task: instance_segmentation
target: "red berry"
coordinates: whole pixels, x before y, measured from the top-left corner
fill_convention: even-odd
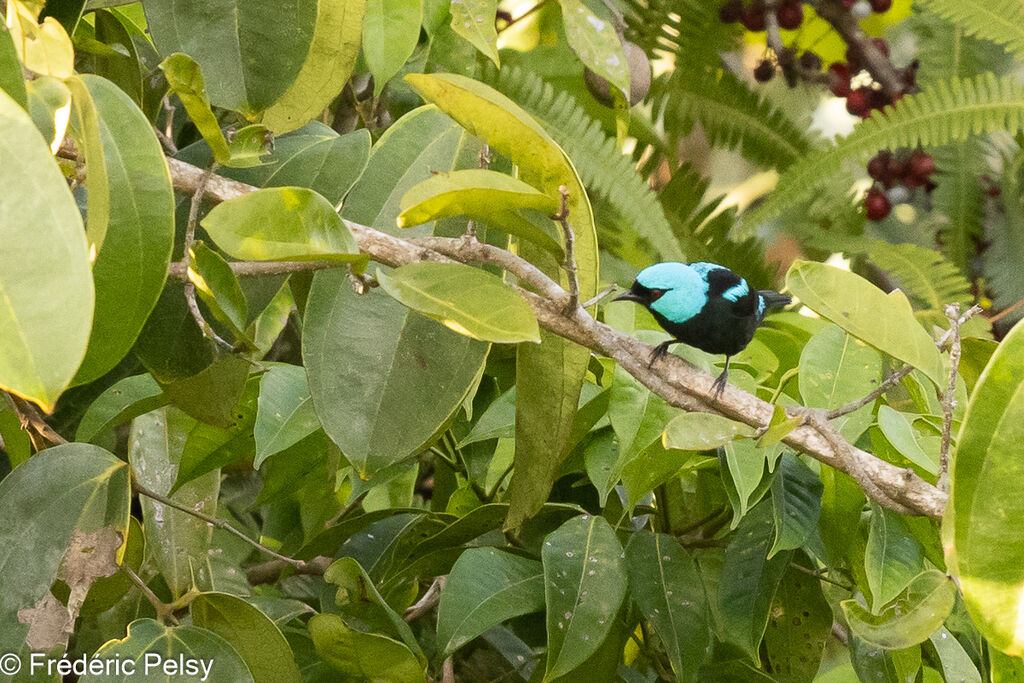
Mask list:
[[[847,97],[846,108],[849,113],[861,117],[866,117],[870,113],[871,105],[872,89],[865,87],[861,87],[851,92]]]
[[[883,192],[875,187],[868,190],[865,200],[865,206],[867,218],[873,221],[878,221],[884,219],[891,212],[891,205]]]
[[[838,97],[845,97],[849,96],[851,92],[850,81],[851,75],[848,67],[845,63],[835,62],[829,65],[828,71],[831,83],[830,88],[833,94]]]
[[[854,3],[855,5],[856,0],[842,0],[842,3],[844,7],[849,8],[853,6]]]
[[[914,175],[922,179],[926,179],[934,173],[936,169],[934,158],[930,155],[925,153],[921,150],[916,150],[911,155],[909,162],[909,172]]]
[[[872,42],[879,51],[887,58],[890,56],[890,49],[888,43],[884,39],[880,38],[874,38]]]
[[[720,7],[719,12],[719,17],[720,21],[727,24],[739,22],[742,18],[744,9],[742,0],[729,0]]]
[[[742,21],[743,25],[748,31],[755,32],[764,31],[766,22],[765,19],[765,8],[763,3],[755,2],[743,10]]]
[[[782,29],[793,30],[799,28],[803,21],[803,11],[801,3],[798,1],[786,1],[777,7],[776,14],[779,24]]]
[[[891,98],[881,90],[876,90],[872,89],[870,96],[870,108],[880,110],[892,102]]]
[[[892,4],[892,0],[870,0],[870,2],[872,9],[875,13],[882,13],[886,12],[891,8]]]
[[[763,59],[754,70],[754,76],[757,81],[762,83],[771,80],[775,73],[775,66],[769,59]]]
[[[870,177],[888,187],[892,185],[892,177],[889,171],[889,164],[892,158],[891,152],[887,150],[883,150],[870,160],[867,166],[867,171]]]

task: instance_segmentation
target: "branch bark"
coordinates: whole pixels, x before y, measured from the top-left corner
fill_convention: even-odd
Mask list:
[[[533,265],[512,253],[487,244],[455,238],[432,237],[417,239],[405,239],[346,220],[362,251],[376,262],[395,267],[423,260],[498,265],[519,278],[522,292],[542,327],[553,333],[616,361],[623,369],[670,404],[687,411],[716,413],[758,428],[770,423],[775,406],[729,384],[716,402],[712,397],[713,378],[672,355],[652,368],[647,367],[651,346],[595,320],[578,303],[572,308],[570,294]],[[919,515],[941,518],[948,496],[907,469],[894,466],[840,439],[837,443],[835,434],[810,422],[795,429],[783,440],[786,445],[868,484],[869,492],[882,505]],[[209,201],[227,201],[258,189],[214,174],[207,183],[205,195]],[[202,179],[203,170],[179,160],[168,159],[174,186],[179,191],[193,193]],[[231,264],[238,268],[249,268],[252,264]]]

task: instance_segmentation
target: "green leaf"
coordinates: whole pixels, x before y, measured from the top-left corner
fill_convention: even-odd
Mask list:
[[[51,151],[55,153],[64,139],[68,122],[71,102],[71,94],[64,82],[48,76],[42,76],[26,82],[28,98],[28,111],[35,125],[44,138]]]
[[[135,662],[135,676],[124,675],[121,680],[130,680],[136,676],[144,680],[169,681],[187,674],[190,680],[228,680],[243,683],[253,682],[254,678],[246,663],[230,643],[212,631],[194,626],[166,626],[146,617],[128,624],[127,637],[108,641],[93,656],[98,660],[118,660],[126,674],[124,663]],[[174,677],[162,669],[164,662],[177,664],[179,661],[194,668],[182,671],[174,669]],[[150,662],[151,653],[159,653],[161,662],[147,671],[145,663]],[[105,676],[85,675],[80,680],[84,682],[111,680]],[[204,672],[203,665],[208,667]]]
[[[593,215],[585,190],[570,161],[543,128],[520,107],[493,89],[471,79],[451,74],[410,74],[405,78],[424,98],[432,102],[518,167],[521,179],[557,199],[560,185],[568,190],[567,206],[575,238],[575,254],[581,298],[586,299],[597,293],[598,251]],[[518,381],[515,470],[510,486],[511,506],[507,526],[513,528],[539,509],[546,499],[565,455],[589,355],[586,349],[546,332],[541,332],[541,346],[523,345],[517,348],[517,375]],[[564,284],[567,280],[558,263],[551,255],[525,242],[521,247],[521,255]]]
[[[709,413],[683,413],[672,420],[665,428],[662,438],[664,446],[671,449],[699,451],[714,449],[740,438],[753,436],[754,431],[752,427],[721,416]]]
[[[782,449],[780,445],[764,448],[758,447],[755,442],[745,439],[725,443],[719,452],[720,470],[724,468],[723,477],[733,510],[733,520],[731,525],[734,529],[751,508],[759,502],[769,489],[772,481],[771,472]]]
[[[956,585],[943,572],[932,569],[918,574],[893,603],[876,615],[871,613],[852,599],[841,601],[841,607],[846,620],[854,634],[871,645],[888,650],[908,648],[924,641],[939,628],[952,611],[956,596]]]
[[[162,389],[149,373],[123,378],[105,391],[89,405],[78,426],[75,436],[75,441],[86,442],[91,441],[116,425],[126,422],[140,415],[154,410],[167,403],[169,399],[163,395]]]
[[[148,26],[160,55],[165,57],[175,52],[190,55],[200,67],[205,77],[209,100],[213,105],[241,112],[251,120],[278,100],[298,78],[314,37],[320,3],[316,0],[299,0],[282,4],[273,0],[187,0],[183,2],[144,4]]]
[[[68,34],[64,27],[52,16],[47,16],[38,24],[35,16],[39,14],[39,5],[34,5],[30,8],[19,0],[10,0],[7,4],[7,28],[10,32],[22,63],[29,70],[39,75],[63,79],[72,75],[74,66],[74,50]]]
[[[758,661],[758,649],[766,627],[775,591],[790,562],[792,553],[788,551],[778,553],[771,559],[766,558],[774,538],[771,506],[766,503],[755,507],[744,516],[725,551],[724,561],[718,587],[718,604],[724,636],[754,661]]]
[[[10,468],[13,469],[26,461],[31,457],[33,448],[29,434],[26,430],[22,429],[21,419],[16,412],[8,407],[0,411],[0,437],[4,444],[4,451],[10,464]]]
[[[481,373],[488,345],[448,331],[437,322],[418,315],[382,293],[355,294],[344,272],[322,271],[314,276],[303,323],[302,348],[313,403],[325,431],[340,448],[362,479],[419,451],[454,415]],[[429,397],[412,410],[409,402],[412,396]]]
[[[217,173],[257,187],[301,186],[313,190],[322,195],[333,206],[338,205],[363,172],[370,155],[371,141],[369,131],[362,129],[340,136],[327,126],[318,122],[312,122],[301,129],[276,139],[273,152],[262,157],[261,165],[245,168],[222,168]],[[211,159],[204,144],[198,143],[182,151],[179,158],[200,166],[208,165]]]
[[[248,302],[237,278],[227,262],[219,254],[208,247],[201,241],[196,241],[192,247],[188,276],[195,286],[200,299],[209,307],[215,318],[229,327],[233,335],[240,341],[248,341],[245,330],[248,316]]]
[[[129,470],[124,462],[101,448],[86,444],[73,443],[46,449],[16,468],[0,482],[0,573],[4,578],[4,590],[0,592],[0,650],[17,652],[29,634],[29,624],[46,617],[50,587],[56,578],[63,559],[74,537],[112,530],[126,539],[130,509]],[[43,626],[30,649],[47,650],[67,641],[62,629],[56,635]],[[58,603],[59,613],[67,617],[67,609]]]
[[[930,635],[929,639],[936,652],[941,663],[943,675],[946,681],[961,681],[965,683],[982,683],[982,677],[971,656],[957,638],[944,627]],[[995,671],[996,665],[992,665],[992,681],[1001,681]],[[996,651],[989,649],[990,659],[995,659]]]
[[[16,49],[10,32],[4,26],[0,31],[0,89],[7,93],[13,101],[24,109],[28,107],[28,99],[24,77]]]
[[[916,320],[906,297],[901,291],[895,290],[888,295],[856,274],[819,263],[796,261],[787,273],[786,286],[802,303],[856,337],[882,351],[919,369],[940,387],[945,381],[941,357],[931,338]]]
[[[873,503],[867,545],[864,556],[864,564],[871,595],[872,612],[876,614],[886,605],[898,596],[923,569],[923,552],[918,542],[904,528],[897,514]]]
[[[203,75],[199,66],[188,54],[177,53],[169,56],[161,62],[160,67],[168,81],[171,89],[180,99],[193,123],[209,145],[217,162],[223,164],[231,159],[227,141],[222,132],[218,121],[211,108]]]
[[[445,173],[438,173],[412,187],[402,198],[402,210],[397,219],[397,227],[404,228],[447,217],[462,216],[482,220],[505,230],[511,234],[530,240],[560,256],[562,247],[541,229],[517,212],[522,209],[534,209],[551,215],[557,211],[558,203],[550,196],[540,192],[533,187],[507,174],[481,169],[467,169]]]
[[[272,367],[261,379],[257,413],[253,431],[257,452],[252,466],[258,469],[267,458],[294,445],[321,427],[312,404],[305,369],[300,366],[279,364]]]
[[[193,516],[141,495],[141,503],[147,544],[156,566],[175,597],[179,597],[195,585],[201,589],[209,589],[211,580],[208,553],[212,530],[206,523]],[[142,486],[161,495],[167,495],[178,475],[178,467],[189,433],[195,424],[194,420],[174,408],[161,408],[134,419],[130,438],[129,458],[135,478]],[[210,516],[215,516],[220,480],[219,471],[214,471],[187,484],[170,497],[177,503],[197,509]]]
[[[165,283],[174,240],[174,199],[170,176],[161,148],[146,117],[126,94],[109,81],[96,76],[88,75],[67,80],[74,102],[74,133],[88,165],[88,235],[92,248],[99,253],[92,268],[96,294],[95,312],[88,350],[74,380],[75,385],[87,383],[111,370],[130,349],[156,304]]]
[[[775,540],[768,554],[768,560],[780,551],[796,549],[804,545],[817,528],[818,519],[821,511],[823,486],[816,473],[790,453],[784,453],[778,470],[772,481],[772,498],[775,528]]]
[[[384,636],[352,630],[347,627],[341,618],[335,615],[319,614],[310,619],[308,627],[318,654],[336,671],[345,676],[343,680],[355,683],[425,683],[424,668],[413,653],[402,643]]]
[[[199,595],[189,604],[193,625],[215,633],[227,641],[243,660],[251,673],[255,683],[264,683],[300,681],[301,677],[290,647],[277,625],[261,611],[240,598],[223,593],[206,592]]]
[[[159,382],[167,383],[193,376],[201,372],[214,361],[214,343],[205,337],[188,310],[184,295],[184,284],[176,280],[172,280],[167,283],[154,309],[140,334],[135,347],[135,353],[145,367]]]
[[[816,676],[822,661],[825,646],[830,637],[834,619],[831,608],[822,591],[821,580],[790,567],[785,573],[776,591],[767,628],[764,637],[767,658],[776,680],[788,683],[797,683],[801,681],[821,681]],[[810,562],[801,552],[794,559],[795,563],[806,567]]]
[[[219,204],[202,219],[202,225],[219,247],[233,257],[242,260],[326,260],[365,263],[367,257],[359,253],[357,243],[345,224],[324,197],[309,189],[298,187],[265,188]]]
[[[978,629],[992,646],[1011,656],[1024,656],[1024,637],[1019,628],[1020,601],[1024,585],[1024,544],[1019,543],[1019,526],[1015,522],[1024,512],[1024,498],[1020,494],[1024,473],[1024,464],[1017,455],[1024,436],[1024,324],[1018,322],[1000,343],[977,383],[968,405],[950,469],[950,495],[942,526],[947,565],[951,573],[958,579],[966,607]]]
[[[931,0],[922,0],[922,5],[939,16],[950,21],[966,30],[967,34],[997,43],[1019,54],[1024,52],[1024,11],[1019,3],[1013,0]]]
[[[915,436],[913,427],[905,415],[888,406],[883,405],[879,407],[877,418],[879,427],[891,445],[908,460],[932,475],[938,475],[939,465],[937,458],[925,452],[919,444]]]
[[[650,621],[661,640],[678,681],[698,681],[701,667],[710,655],[712,644],[712,632],[707,601],[701,577],[693,560],[673,536],[641,530],[633,535],[626,548],[626,563],[628,571],[630,592],[640,611]]]
[[[423,0],[366,0],[366,10],[363,19],[363,55],[375,82],[375,97],[381,93],[385,85],[401,68],[412,54],[418,42],[423,10]]]
[[[447,656],[490,628],[512,618],[542,610],[544,606],[544,580],[540,563],[492,548],[472,548],[463,552],[452,568],[440,599],[437,627],[437,641],[439,649]]]
[[[583,515],[569,520],[546,538],[542,551],[547,622],[548,652],[545,682],[574,671],[595,652],[609,634],[627,592],[627,574],[621,557],[622,548],[612,528],[602,516]]]
[[[449,4],[451,15],[451,29],[470,43],[493,62],[495,66],[500,67],[500,61],[497,46],[497,34],[495,23],[498,0],[455,0]]]
[[[801,351],[798,377],[800,394],[805,406],[826,409],[834,409],[861,398],[877,387],[881,377],[882,357],[876,350],[856,339],[835,325],[827,325],[810,339]],[[868,405],[849,415],[838,418],[834,424],[848,440],[856,440],[872,421],[871,406]]]
[[[298,75],[288,88],[263,114],[262,123],[277,134],[297,129],[318,116],[340,92],[351,75],[359,52],[365,6],[365,0],[318,0],[316,19],[310,45]]]
[[[86,352],[93,317],[94,294],[87,242],[79,210],[48,148],[26,112],[4,92],[0,96],[0,187],[6,188],[0,197],[0,244],[0,286],[5,304],[0,309],[0,387],[37,403],[48,413],[74,376]]]
[[[470,444],[497,438],[514,438],[515,406],[515,387],[513,387],[492,402],[474,424],[468,434],[459,441],[458,446],[462,448]]]
[[[609,15],[609,10],[596,3],[603,11],[599,17],[592,8],[582,0],[558,0],[562,10],[562,17],[568,42],[585,66],[620,90],[628,101],[630,94],[630,69],[617,31]]]
[[[378,269],[377,279],[382,289],[404,305],[443,324],[454,332],[482,341],[498,343],[540,342],[539,331],[536,319],[529,305],[520,293],[504,283],[500,277],[481,269],[462,264],[450,263],[424,262],[408,264],[388,273]]]

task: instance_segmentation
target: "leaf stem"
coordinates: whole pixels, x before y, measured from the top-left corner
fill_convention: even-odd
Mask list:
[[[960,306],[956,303],[945,306],[945,312],[950,324],[950,357],[949,380],[947,388],[942,397],[943,418],[939,462],[938,484],[940,489],[948,490],[948,465],[952,426],[954,412],[956,405],[956,381],[958,374],[961,355],[960,316]]]
[[[579,287],[574,250],[575,236],[569,220],[569,211],[568,202],[569,192],[567,186],[561,185],[559,191],[561,199],[558,213],[550,217],[561,225],[564,236],[564,250],[563,267],[568,277],[568,290],[569,299],[566,305],[566,311],[573,311],[578,307]]]

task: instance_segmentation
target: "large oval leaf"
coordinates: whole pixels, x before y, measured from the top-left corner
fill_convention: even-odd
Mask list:
[[[364,58],[375,80],[375,95],[379,95],[387,81],[395,75],[411,55],[418,42],[423,11],[423,0],[367,0],[363,22],[363,50]]]
[[[856,337],[884,352],[921,370],[940,387],[945,382],[942,360],[933,340],[915,318],[909,302],[899,289],[887,294],[856,274],[820,263],[796,261],[787,273],[786,286],[802,303]]]
[[[93,318],[94,294],[87,243],[80,213],[47,145],[26,112],[8,95],[0,91],[0,186],[5,190],[0,195],[0,296],[0,374],[0,387],[34,401],[49,411],[73,378],[85,354]]]
[[[219,204],[202,220],[202,225],[221,249],[233,257],[245,260],[310,260],[365,261],[366,257],[360,254],[355,239],[328,201],[313,190],[299,187],[283,187],[262,189]]]
[[[179,597],[195,585],[202,589],[209,589],[211,579],[208,553],[212,528],[195,517],[143,496],[140,501],[143,515],[146,540],[156,565],[174,596]],[[142,486],[162,495],[168,494],[178,475],[178,467],[190,432],[197,422],[175,408],[161,408],[136,418],[133,422],[130,439],[129,458],[134,476]],[[210,516],[215,516],[220,479],[219,471],[214,471],[184,485],[170,497],[180,504],[192,506]]]
[[[641,531],[633,535],[626,548],[626,562],[628,567],[630,591],[640,610],[651,622],[663,643],[674,671],[680,681],[697,681],[701,666],[711,653],[712,633],[709,610],[703,584],[695,563],[674,537],[664,534]]]
[[[51,448],[29,459],[0,481],[0,572],[4,586],[0,594],[0,652],[18,651],[28,634],[33,612],[43,607],[64,556],[75,534],[93,534],[108,527],[126,539],[130,508],[128,469],[126,463],[101,448],[87,444],[75,443]],[[53,644],[32,649],[49,649]],[[66,614],[66,608],[58,603],[58,607]]]
[[[143,680],[172,680],[171,676],[165,674],[161,666],[165,660],[171,662],[186,661],[195,668],[178,674],[190,674],[189,680],[228,681],[240,683],[250,683],[255,680],[245,662],[228,642],[212,631],[195,626],[166,626],[148,618],[129,623],[126,638],[108,641],[93,655],[97,660],[112,659],[118,660],[123,665],[127,662],[135,663],[134,675],[124,675],[121,680],[131,680],[136,676]],[[80,680],[84,682],[111,680],[105,676],[84,675]],[[151,659],[151,653],[159,653],[161,663],[157,666]]]
[[[314,278],[304,318],[302,348],[313,403],[325,430],[363,477],[414,454],[451,418],[480,373],[489,345],[453,333],[434,321],[416,314],[381,292],[357,296],[343,271],[320,271]]]
[[[318,654],[335,670],[341,673],[346,681],[373,681],[377,683],[420,683],[426,680],[423,667],[413,652],[403,643],[384,636],[350,629],[339,616],[328,614],[319,614],[310,619],[308,627]]]
[[[622,558],[622,548],[610,524],[601,516],[585,515],[569,520],[546,538],[542,551],[547,622],[548,649],[546,681],[572,672],[596,652],[610,632],[627,591],[627,574]]]
[[[1024,545],[1021,541],[1019,520],[1024,518],[1024,462],[1020,457],[1020,446],[1024,441],[1024,323],[1017,323],[999,346],[979,379],[967,409],[950,469],[950,496],[942,526],[948,568],[959,581],[966,606],[983,636],[997,649],[1014,656],[1024,655],[1024,636],[1019,625],[1024,602]]]
[[[499,343],[540,342],[539,331],[535,316],[523,297],[494,274],[463,264],[423,262],[406,265],[388,273],[378,269],[377,278],[382,288],[401,303],[422,314],[439,321],[451,330],[478,340]]]
[[[312,404],[305,369],[297,365],[273,365],[263,376],[260,385],[257,410],[253,432],[256,448],[253,467],[258,469],[265,459],[294,445],[321,427]]]
[[[665,427],[662,437],[664,446],[671,449],[702,451],[717,448],[738,438],[752,436],[754,432],[753,428],[722,416],[709,413],[685,413],[676,417]]]
[[[492,627],[514,617],[538,611],[544,607],[544,580],[540,563],[491,548],[472,548],[463,552],[453,567],[441,595],[438,617],[437,632],[438,646],[445,654],[449,654]]]
[[[276,624],[260,610],[238,597],[222,593],[207,592],[199,595],[190,603],[190,612],[194,626],[206,629],[225,639],[245,662],[256,683],[297,682],[301,677],[289,644]]]
[[[276,101],[297,78],[312,43],[319,4],[317,0],[186,0],[177,2],[146,2],[144,6],[148,26],[161,57],[180,52],[191,56],[199,65],[205,78],[210,100],[214,105],[239,111],[251,118]]]
[[[283,133],[302,126],[322,112],[342,89],[352,73],[359,51],[365,0],[318,0],[316,20],[310,46],[298,75],[288,89],[263,115],[262,122],[276,133]]]
[[[945,619],[952,611],[956,597],[956,586],[942,571],[932,569],[919,574],[895,601],[879,614],[874,615],[852,599],[841,601],[842,611],[854,634],[866,642],[876,647],[891,650],[907,648],[927,640],[929,636],[942,626]]]
[[[75,384],[87,383],[106,373],[128,352],[156,304],[166,279],[174,238],[174,199],[170,176],[161,147],[146,117],[122,90],[101,77],[87,75],[66,81],[72,92],[75,116],[73,132],[86,157],[88,201],[88,235],[98,254],[93,269],[96,295],[95,312],[88,350],[74,380]]]

